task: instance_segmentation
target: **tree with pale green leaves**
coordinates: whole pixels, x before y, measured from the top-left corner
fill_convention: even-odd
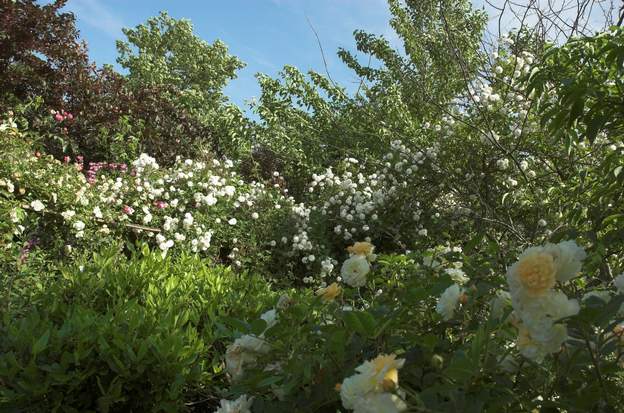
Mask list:
[[[236,156],[248,151],[250,124],[238,107],[229,103],[222,91],[228,82],[236,77],[236,71],[245,66],[237,57],[229,55],[227,46],[218,40],[210,44],[193,33],[193,26],[189,20],[172,18],[165,12],[132,29],[123,29],[128,40],[116,42],[119,54],[118,63],[128,71],[127,77],[130,87],[139,90],[145,88],[154,88],[170,110],[184,113],[184,119],[195,127],[194,132],[180,133],[174,141],[162,144],[162,151],[190,140],[189,145],[195,147],[200,145],[220,155]],[[154,112],[153,117],[166,116]]]

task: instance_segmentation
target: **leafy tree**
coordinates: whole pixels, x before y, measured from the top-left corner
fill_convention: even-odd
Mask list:
[[[152,142],[144,148],[161,158],[173,152],[173,147],[183,146],[183,155],[194,153],[198,145],[206,145],[216,153],[231,155],[245,146],[249,125],[239,109],[228,103],[222,91],[229,80],[235,78],[235,72],[245,66],[239,59],[228,54],[226,45],[219,41],[210,44],[195,35],[190,21],[173,19],[165,11],[133,29],[123,29],[128,41],[117,41],[119,55],[118,62],[129,71],[127,78],[131,91],[138,93],[147,88],[156,92],[159,104],[149,105],[141,118],[144,123],[142,132],[144,140]],[[167,110],[160,111],[159,105],[163,105]],[[177,128],[175,124],[191,126]]]
[[[48,5],[39,5],[35,0],[1,0],[0,5],[0,86],[6,99],[11,94],[15,99],[24,100],[38,96],[42,96],[48,105],[60,107],[64,103],[67,90],[71,89],[77,78],[83,78],[89,75],[92,68],[89,64],[85,45],[79,42],[74,16],[70,13],[59,12],[67,0],[58,0]]]
[[[486,15],[480,11],[473,10],[470,2],[466,0],[459,1],[445,0],[408,1],[388,0],[391,16],[390,23],[402,42],[402,50],[394,50],[388,40],[383,37],[359,30],[354,33],[358,50],[367,54],[381,63],[381,67],[377,68],[362,64],[349,52],[343,49],[339,53],[344,62],[362,78],[373,84],[367,94],[372,101],[377,95],[380,99],[387,90],[397,86],[402,100],[411,115],[419,120],[439,113],[439,105],[443,105],[463,91],[473,79],[483,62],[480,52],[481,40],[486,21]]]
[[[404,52],[394,50],[386,38],[361,31],[355,31],[356,48],[370,56],[369,64],[360,63],[353,54],[341,49],[338,56],[361,78],[361,84],[353,97],[330,79],[314,72],[309,72],[309,80],[295,68],[287,66],[280,74],[280,79],[272,79],[264,75],[259,76],[262,93],[255,110],[261,119],[261,128],[257,137],[258,143],[267,148],[284,166],[284,170],[297,195],[306,183],[301,181],[301,170],[320,170],[335,165],[346,156],[357,157],[374,168],[379,166],[379,160],[387,151],[392,140],[401,139],[408,141],[421,132],[421,127],[426,121],[438,118],[446,111],[451,99],[455,97],[473,81],[484,60],[478,51],[486,16],[481,12],[472,10],[469,1],[426,0],[402,2],[390,1],[391,23],[403,43]]]

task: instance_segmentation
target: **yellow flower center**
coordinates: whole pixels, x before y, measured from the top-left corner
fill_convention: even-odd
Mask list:
[[[556,274],[554,261],[552,255],[545,253],[538,253],[524,258],[519,262],[517,271],[520,281],[527,291],[532,295],[538,295],[542,294],[554,286],[556,281]]]
[[[396,368],[392,368],[387,372],[382,381],[382,388],[386,391],[391,391],[395,389],[398,385],[398,371]]]
[[[376,374],[382,373],[386,368],[387,370],[382,379],[381,386],[386,391],[390,391],[394,389],[398,386],[398,370],[396,366],[395,355],[380,355],[372,361]]]

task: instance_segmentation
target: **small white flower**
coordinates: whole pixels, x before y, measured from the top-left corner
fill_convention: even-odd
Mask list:
[[[259,218],[259,214],[257,212],[253,212],[251,215],[252,219],[257,220]]]
[[[237,224],[237,220],[236,218],[232,218],[228,220],[228,224],[232,226],[236,225]]]
[[[102,219],[103,215],[101,209],[97,205],[93,210],[93,212],[94,216],[98,219]]]
[[[224,193],[229,196],[233,196],[235,194],[236,188],[233,186],[229,185],[224,187]]]
[[[183,220],[183,224],[184,228],[188,229],[189,228],[193,225],[194,220],[193,216],[189,213],[185,213],[184,219]]]
[[[85,223],[81,221],[77,221],[73,224],[73,228],[77,231],[81,231],[84,230],[85,226]]]
[[[164,252],[173,247],[174,243],[174,241],[172,240],[167,240],[165,241],[164,241],[159,244],[159,248]]]
[[[45,209],[45,205],[39,200],[35,200],[30,203],[31,208],[36,212],[40,212],[44,210]]]
[[[508,169],[509,165],[509,160],[507,159],[499,159],[496,164],[497,164],[498,169],[503,170],[504,170]]]
[[[203,202],[207,204],[209,206],[215,205],[217,202],[218,201],[216,197],[212,194],[209,194],[203,198]]]
[[[10,213],[10,216],[11,222],[16,223],[18,223],[20,220],[17,209],[12,209]]]
[[[465,273],[461,269],[457,268],[450,268],[445,270],[446,273],[450,276],[453,281],[461,285],[466,283],[470,280]]]
[[[68,221],[76,215],[76,212],[72,210],[69,210],[62,212],[61,215],[64,219]]]

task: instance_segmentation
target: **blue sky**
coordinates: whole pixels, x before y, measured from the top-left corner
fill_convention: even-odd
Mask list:
[[[356,89],[357,79],[340,61],[336,54],[339,47],[354,50],[353,30],[360,29],[386,36],[395,47],[400,47],[400,41],[389,25],[389,13],[386,0],[138,0],[69,0],[66,9],[77,15],[77,24],[83,39],[87,41],[91,57],[99,65],[106,63],[114,64],[116,59],[115,40],[124,38],[121,27],[133,27],[164,10],[176,18],[187,18],[192,21],[197,35],[210,42],[220,39],[228,45],[232,53],[248,64],[227,87],[226,92],[234,103],[242,106],[246,100],[260,93],[254,74],[260,72],[274,76],[286,64],[294,65],[304,72],[311,69],[324,73],[323,60],[315,37],[307,21],[308,18],[319,34],[332,79],[351,90]],[[474,7],[480,8],[485,7],[493,16],[497,13],[483,0],[473,0]],[[497,18],[490,19],[490,31],[497,31]],[[495,5],[504,0],[492,0]],[[514,25],[508,22],[506,26]]]
[[[219,39],[227,44],[232,53],[248,64],[227,87],[226,92],[234,103],[241,105],[248,99],[260,93],[254,74],[258,72],[274,75],[286,64],[294,65],[304,72],[311,69],[324,73],[323,60],[315,37],[307,21],[308,18],[319,35],[332,78],[347,88],[357,84],[356,76],[342,65],[336,53],[339,47],[354,49],[353,30],[360,28],[378,34],[384,34],[394,45],[399,45],[398,39],[388,24],[389,12],[385,0],[225,0],[218,1],[181,0],[70,0],[65,8],[76,15],[81,37],[87,41],[91,58],[99,65],[106,63],[113,64],[116,58],[115,40],[123,38],[122,27],[133,27],[164,10],[176,18],[187,18],[191,20],[196,34],[209,42]]]

